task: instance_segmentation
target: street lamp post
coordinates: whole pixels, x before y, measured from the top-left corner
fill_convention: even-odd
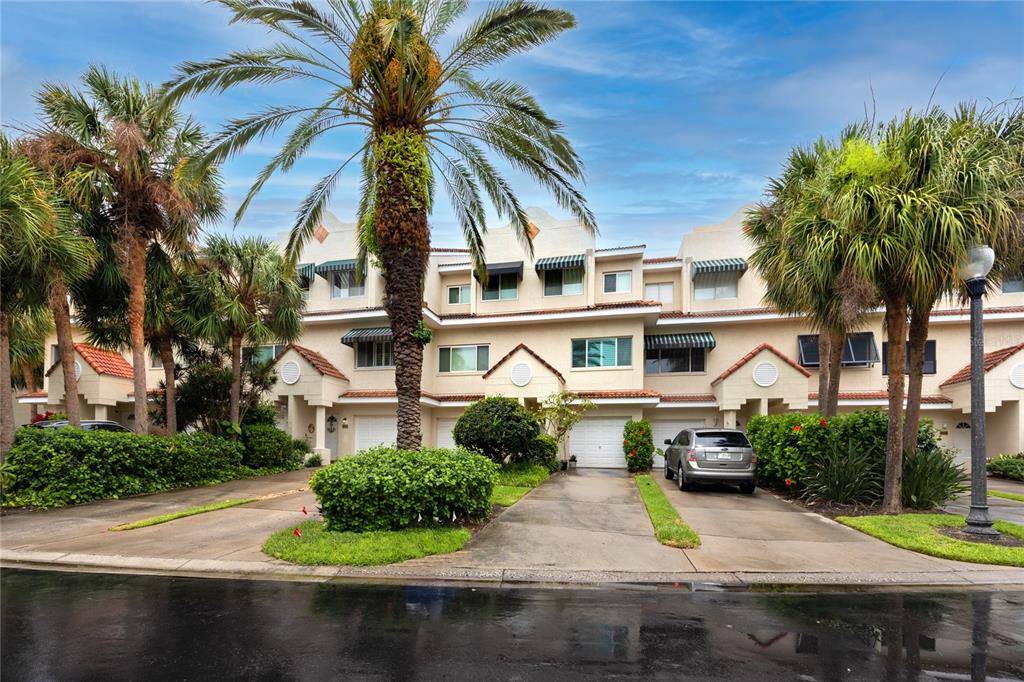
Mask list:
[[[987,277],[994,263],[994,250],[988,246],[976,246],[971,249],[967,261],[960,267],[960,273],[965,281],[971,301],[971,502],[966,521],[966,531],[977,535],[999,535],[994,528],[987,503],[987,480],[985,438],[984,355],[982,299],[987,287]]]

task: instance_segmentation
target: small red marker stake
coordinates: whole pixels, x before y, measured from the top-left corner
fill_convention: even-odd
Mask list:
[[[307,509],[304,505],[301,510],[304,515],[308,515]]]
[[[302,536],[301,530],[297,527],[293,530],[293,535],[298,538],[301,538]]]

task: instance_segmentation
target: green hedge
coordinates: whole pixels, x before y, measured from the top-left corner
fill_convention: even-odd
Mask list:
[[[1024,452],[1013,454],[1003,454],[994,458],[987,463],[987,470],[994,476],[1020,481],[1024,481]]]
[[[250,472],[242,467],[243,448],[241,444],[203,433],[170,437],[95,431],[84,431],[72,428],[56,429],[22,428],[6,460],[16,472],[16,480],[5,496],[4,505],[52,507],[227,480]]]
[[[461,449],[423,448],[417,451],[409,451],[387,446],[380,446],[340,460],[315,473],[309,483],[317,497],[329,531],[351,531],[395,530],[418,524],[449,523],[454,515],[458,519],[478,519],[487,515],[498,466],[486,457]]]
[[[629,420],[625,425],[624,430],[623,451],[629,472],[647,471],[651,468],[653,461],[654,448],[652,430],[650,422],[646,420]]]
[[[245,449],[243,461],[245,465],[254,468],[271,468],[290,467],[298,465],[303,454],[296,451],[295,444],[289,434],[271,425],[256,424],[242,426],[242,439]]]
[[[513,462],[529,456],[535,447],[534,439],[542,431],[536,417],[515,399],[501,396],[494,396],[482,399],[468,406],[458,420],[453,430],[454,441],[459,446],[484,455],[498,463]]]

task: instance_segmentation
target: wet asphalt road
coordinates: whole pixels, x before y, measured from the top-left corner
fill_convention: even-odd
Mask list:
[[[780,594],[630,590],[369,586],[2,570],[0,577],[0,674],[4,680],[237,679],[255,680],[394,679],[582,679],[602,677],[719,680],[874,680],[987,679],[1024,679],[1024,593],[946,592],[942,593]]]

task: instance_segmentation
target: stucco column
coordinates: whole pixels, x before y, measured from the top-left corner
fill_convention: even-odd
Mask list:
[[[594,249],[587,249],[585,253],[584,289],[585,297],[585,307],[592,307],[595,303],[596,295],[595,291],[596,265],[596,261]]]
[[[471,315],[475,315],[478,311],[479,299],[481,294],[480,289],[480,285],[471,267],[469,287],[470,285],[470,295],[469,310]],[[445,296],[447,294],[445,288]]]
[[[94,408],[94,420],[108,420],[108,406],[104,405],[97,404]]]
[[[761,398],[759,401],[758,414],[764,416],[768,415],[768,398]]]
[[[736,429],[737,412],[736,410],[725,410],[723,416],[723,427],[729,429]]]
[[[323,463],[329,463],[330,459],[330,450],[325,447],[326,427],[326,407],[321,405],[316,406],[315,419],[314,447],[313,449],[315,453],[320,455]]]

